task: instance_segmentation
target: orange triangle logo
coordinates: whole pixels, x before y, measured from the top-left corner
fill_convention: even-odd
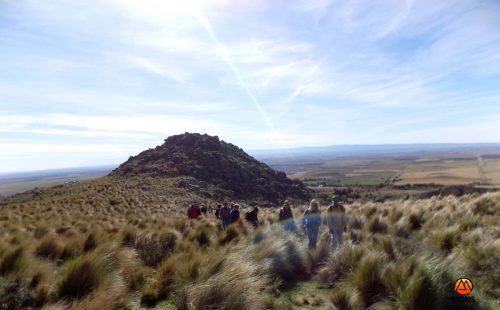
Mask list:
[[[466,278],[460,278],[462,279],[458,279],[455,283],[455,292],[461,295],[467,295],[471,293],[472,292],[473,286],[472,281]]]

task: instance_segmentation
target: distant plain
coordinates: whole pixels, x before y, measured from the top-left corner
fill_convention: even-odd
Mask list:
[[[250,152],[255,157],[277,170],[286,172],[289,177],[302,180],[305,184],[313,188],[343,186],[372,186],[393,185],[400,186],[417,184],[422,185],[469,185],[485,187],[500,187],[500,144],[479,145],[465,144],[463,145],[451,145],[351,146],[342,146],[326,148],[293,149],[289,152],[269,151]],[[7,174],[0,174],[0,195],[8,196],[36,188],[44,188],[61,184],[95,179],[107,175],[115,166],[100,166],[96,167],[65,169]]]

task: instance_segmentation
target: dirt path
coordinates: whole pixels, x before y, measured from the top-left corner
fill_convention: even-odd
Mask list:
[[[484,170],[484,161],[482,157],[479,153],[475,152],[474,155],[477,156],[478,164],[479,178],[480,176],[481,182],[487,183],[488,182],[488,178],[487,178],[485,173]]]

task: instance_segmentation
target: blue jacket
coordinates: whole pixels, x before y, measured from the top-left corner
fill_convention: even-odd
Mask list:
[[[309,209],[308,208],[304,213],[304,217],[302,219],[302,223],[308,228],[315,228],[313,227],[319,228],[319,227],[321,224],[321,214],[320,212],[314,213],[310,213]]]

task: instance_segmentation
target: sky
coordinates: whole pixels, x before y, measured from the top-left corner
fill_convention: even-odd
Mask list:
[[[209,133],[248,150],[353,144],[500,142],[500,1],[494,0],[285,0],[209,0],[203,1],[137,0],[0,0],[0,172],[6,172],[119,163],[143,150],[159,145],[170,135],[188,132]]]

